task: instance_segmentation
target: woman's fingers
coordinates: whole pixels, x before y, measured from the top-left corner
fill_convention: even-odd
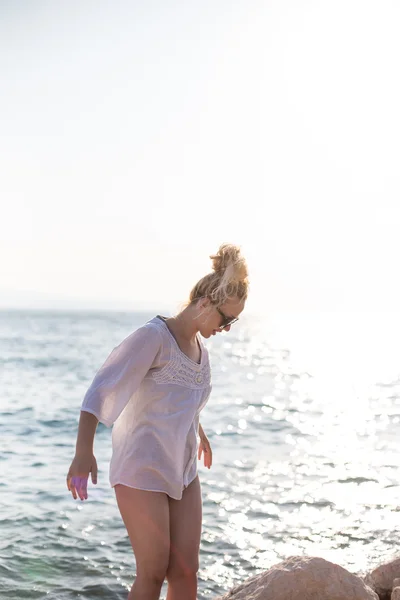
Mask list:
[[[80,496],[81,500],[87,499],[88,496],[87,491],[87,483],[88,479],[86,478],[84,479],[82,479],[81,483],[80,492],[81,492]]]
[[[74,483],[75,477],[74,479],[73,477],[69,479],[68,484],[68,488],[71,492],[74,499],[77,499],[77,494],[75,486],[75,481]]]
[[[210,468],[212,464],[212,452],[210,444],[208,444],[207,455],[207,467]]]
[[[97,478],[98,472],[97,463],[95,459],[91,470],[91,479],[93,484],[97,484]]]
[[[208,468],[210,468],[212,464],[212,453],[210,445],[208,441],[209,440],[205,441],[201,440],[198,451],[198,458],[200,461],[202,453],[204,452],[204,466]]]
[[[82,478],[81,483],[80,492],[81,490],[81,496],[80,494],[81,500],[87,499],[88,498],[87,489],[88,478]]]
[[[79,482],[79,486],[77,489],[78,494],[81,500],[87,499],[87,486],[88,478],[86,477],[81,477]]]
[[[78,496],[82,500],[87,499],[88,495],[87,494],[87,487],[88,477],[75,477],[77,476],[71,478],[70,485],[70,489],[75,500]]]

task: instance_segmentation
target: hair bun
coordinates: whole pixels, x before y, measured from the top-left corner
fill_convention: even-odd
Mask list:
[[[232,244],[224,243],[219,248],[216,254],[210,256],[213,266],[213,271],[202,278],[193,288],[190,293],[190,303],[202,298],[209,298],[213,304],[222,305],[231,298],[237,298],[241,301],[246,301],[249,287],[247,263],[241,253],[240,247]]]
[[[214,271],[228,282],[239,282],[247,280],[248,275],[248,271],[246,262],[243,256],[242,256],[240,247],[232,244],[224,243],[219,248],[217,254],[211,256]]]

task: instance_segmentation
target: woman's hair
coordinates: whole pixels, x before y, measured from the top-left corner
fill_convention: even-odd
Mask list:
[[[212,303],[219,306],[223,304],[231,297],[237,296],[240,300],[247,300],[249,283],[248,280],[248,270],[246,262],[241,253],[240,247],[232,244],[224,243],[219,248],[217,254],[211,256],[213,268],[213,272],[208,274],[198,281],[190,292],[189,301],[191,303],[203,297],[209,297]]]

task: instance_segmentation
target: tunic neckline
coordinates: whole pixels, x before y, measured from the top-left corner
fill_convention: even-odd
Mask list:
[[[196,338],[199,346],[200,352],[200,362],[195,361],[190,358],[187,354],[183,352],[178,343],[176,339],[166,322],[166,317],[159,315],[155,316],[163,323],[176,346],[179,352],[191,363],[199,367],[203,364],[203,358],[204,354],[202,345],[196,333]]]

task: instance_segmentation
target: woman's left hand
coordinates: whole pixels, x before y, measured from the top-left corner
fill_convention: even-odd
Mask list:
[[[204,466],[210,469],[210,468],[212,464],[212,452],[210,444],[208,439],[206,435],[203,435],[200,439],[199,447],[198,452],[198,458],[200,461],[202,454],[203,452],[204,454]]]

